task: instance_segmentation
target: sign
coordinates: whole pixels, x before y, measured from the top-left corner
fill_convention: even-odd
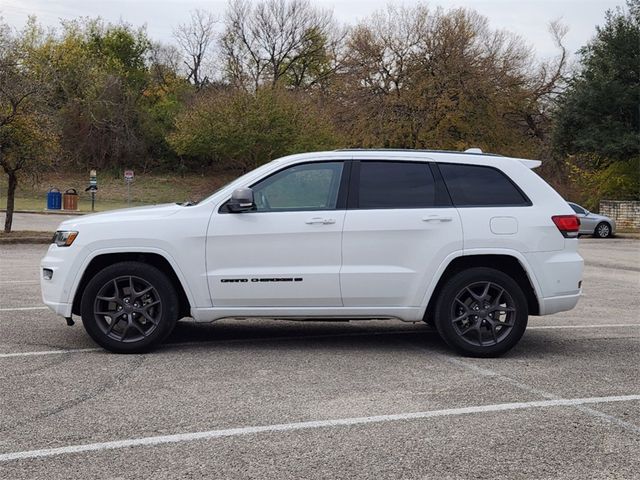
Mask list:
[[[129,182],[133,181],[134,177],[134,171],[132,170],[125,170],[124,173],[124,177],[127,182]]]
[[[90,173],[90,184],[89,182],[90,187],[97,187],[97,174],[96,170],[91,170]]]

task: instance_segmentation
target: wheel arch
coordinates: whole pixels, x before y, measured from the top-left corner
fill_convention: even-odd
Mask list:
[[[460,255],[451,259],[444,269],[430,295],[425,311],[424,318],[428,318],[432,316],[436,301],[442,288],[446,281],[454,275],[469,268],[482,267],[492,268],[501,271],[505,273],[515,280],[523,291],[527,300],[529,315],[539,315],[540,311],[540,306],[535,281],[529,269],[525,266],[524,262],[514,255],[506,253],[473,253],[475,254]]]
[[[167,275],[174,287],[178,296],[179,302],[179,318],[190,316],[192,304],[187,290],[183,284],[171,262],[163,255],[156,252],[141,251],[139,252],[121,252],[99,253],[92,258],[84,269],[81,277],[74,292],[72,307],[72,314],[80,315],[80,307],[82,296],[87,284],[94,275],[103,269],[114,264],[126,261],[133,261],[151,265],[157,268]]]

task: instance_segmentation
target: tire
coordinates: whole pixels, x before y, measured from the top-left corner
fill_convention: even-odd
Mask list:
[[[448,279],[441,290],[436,302],[435,315],[435,326],[440,335],[449,346],[465,356],[480,357],[496,357],[505,353],[515,346],[524,334],[528,321],[528,306],[526,298],[520,286],[509,276],[497,270],[483,267],[478,267],[459,272]]]
[[[605,222],[600,222],[596,227],[594,230],[593,236],[597,238],[607,238],[611,236],[611,227],[609,223]]]
[[[81,314],[83,325],[90,336],[97,344],[110,351],[118,353],[140,353],[148,351],[160,344],[172,331],[177,321],[178,313],[178,299],[174,286],[166,275],[158,269],[150,265],[137,262],[121,262],[107,267],[94,276],[88,283],[83,293],[81,303]]]

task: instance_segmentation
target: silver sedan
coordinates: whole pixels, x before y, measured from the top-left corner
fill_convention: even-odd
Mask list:
[[[590,212],[583,207],[574,203],[568,202],[569,206],[572,208],[579,218],[581,223],[579,233],[581,235],[593,235],[594,237],[603,238],[611,237],[615,235],[616,225],[615,221],[609,217]]]

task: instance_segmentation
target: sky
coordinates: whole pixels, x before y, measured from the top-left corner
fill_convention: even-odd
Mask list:
[[[590,40],[595,33],[595,25],[603,25],[605,11],[625,4],[623,0],[474,0],[433,0],[422,2],[431,7],[455,8],[460,7],[471,8],[488,17],[491,28],[503,29],[519,34],[528,44],[533,46],[539,59],[549,59],[557,53],[548,30],[549,22],[559,18],[570,28],[564,42],[569,51],[573,53]],[[111,22],[124,21],[137,26],[146,25],[150,38],[168,43],[172,43],[172,31],[178,24],[186,22],[191,11],[197,8],[205,9],[222,16],[227,0],[211,0],[207,1],[185,0],[0,0],[0,16],[13,27],[21,28],[30,14],[35,14],[41,23],[47,26],[57,26],[61,19],[71,19],[79,16],[100,17]],[[391,0],[310,0],[313,6],[333,10],[336,21],[346,24],[353,24],[389,4],[410,6],[419,2],[410,0],[399,1]]]

